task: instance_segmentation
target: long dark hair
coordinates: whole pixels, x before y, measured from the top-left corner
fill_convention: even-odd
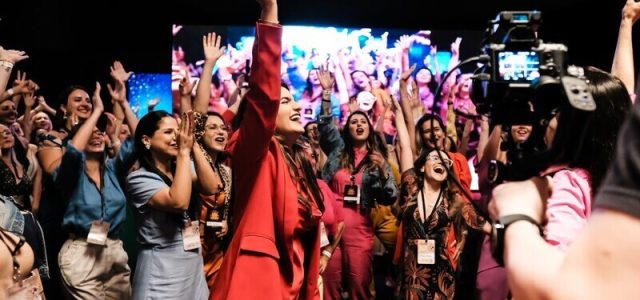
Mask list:
[[[223,121],[224,126],[228,128],[229,130],[228,125],[223,116],[219,113],[214,111],[209,111],[211,112],[207,112],[207,118],[210,117],[216,117]],[[222,161],[226,160],[228,158],[228,154],[225,149],[225,151],[219,152],[217,155],[216,161],[216,165],[220,165]],[[206,147],[204,143],[204,135],[203,135],[199,137],[199,140],[197,136],[195,137],[197,138],[196,142],[200,143],[203,147]],[[231,132],[227,131],[228,135],[227,138],[227,142],[231,134]],[[204,129],[206,132],[206,125]]]
[[[416,133],[415,137],[416,141],[415,141],[417,148],[417,153],[421,154],[420,153],[426,150],[429,150],[426,141],[424,141],[424,135],[423,124],[429,121],[429,122],[434,121],[438,123],[445,136],[446,136],[446,129],[442,120],[438,115],[434,114],[424,114],[417,122],[415,127]]]
[[[58,95],[58,99],[59,107],[56,108],[56,112],[55,117],[51,119],[52,123],[54,129],[64,129],[68,131],[73,130],[70,128],[65,128],[67,115],[60,107],[68,105],[68,98],[71,93],[77,90],[81,90],[85,92],[91,97],[91,92],[85,86],[79,85],[71,85],[66,88]]]
[[[554,164],[567,164],[572,168],[577,167],[586,169],[590,175],[592,194],[596,193],[606,174],[607,168],[612,162],[619,130],[630,109],[631,99],[622,81],[616,77],[595,67],[586,67],[585,76],[588,80],[588,87],[596,103],[597,109],[593,112],[588,112],[571,108],[565,100],[559,111],[558,123],[551,149],[559,149]],[[575,133],[583,131],[583,135]]]
[[[384,148],[379,145],[378,141],[375,137],[376,134],[370,120],[365,112],[356,111],[351,113],[347,119],[345,127],[342,132],[342,138],[344,142],[345,146],[340,158],[340,163],[341,167],[348,170],[352,170],[355,166],[355,162],[354,141],[352,137],[348,128],[350,122],[352,118],[356,115],[360,115],[364,116],[367,122],[369,129],[369,134],[366,141],[368,151],[374,151],[383,152],[379,149]]]
[[[324,212],[324,208],[325,210],[323,195],[317,183],[317,177],[316,177],[311,164],[307,158],[304,151],[305,147],[303,144],[305,143],[309,144],[308,139],[299,139],[292,147],[294,160],[300,165],[301,174],[295,174],[299,178],[298,182],[304,187],[306,187],[311,196],[313,197],[319,209]],[[310,200],[306,199],[307,203],[302,203],[306,208],[311,209],[310,204]],[[294,172],[298,173],[297,170]]]
[[[156,167],[152,157],[150,149],[146,148],[143,142],[143,136],[152,137],[159,128],[158,125],[161,120],[166,117],[173,118],[170,114],[164,111],[152,111],[141,118],[134,134],[135,139],[134,142],[134,146],[135,150],[138,155],[138,160],[141,167],[160,176],[167,185],[171,186],[172,180],[165,175]]]
[[[415,74],[417,75],[421,70],[425,70],[429,72],[431,76],[431,78],[430,82],[428,82],[426,86],[427,86],[431,93],[431,94],[435,95],[435,93],[437,89],[438,83],[436,82],[436,78],[433,73],[429,68],[425,67],[421,67],[420,69],[416,70]]]

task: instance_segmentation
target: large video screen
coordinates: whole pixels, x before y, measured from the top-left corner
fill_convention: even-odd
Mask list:
[[[344,106],[352,99],[367,99],[358,95],[360,81],[354,73],[366,74],[365,80],[378,89],[385,89],[392,93],[397,90],[404,58],[404,66],[416,64],[414,75],[425,68],[430,71],[434,81],[440,78],[439,74],[447,72],[452,54],[452,44],[456,44],[461,57],[466,58],[479,53],[482,33],[478,31],[436,31],[409,29],[343,28],[333,27],[294,26],[284,26],[283,33],[282,64],[281,76],[283,80],[289,87],[296,100],[304,102],[318,96],[316,89],[317,81],[314,70],[321,66],[325,66],[332,72],[341,74],[344,84],[339,83],[334,97],[336,117],[340,117],[340,105]],[[211,89],[210,108],[219,112],[224,110],[236,100],[237,96],[227,89],[224,83],[230,79],[235,81],[247,70],[246,66],[250,61],[255,29],[249,26],[213,26],[173,25],[172,82],[175,110],[179,105],[178,82],[187,74],[195,85],[201,74],[203,63],[202,36],[210,32],[214,32],[222,36],[223,44],[227,46],[225,55],[218,61],[213,71],[213,81]],[[317,107],[308,107],[308,116],[317,115]]]

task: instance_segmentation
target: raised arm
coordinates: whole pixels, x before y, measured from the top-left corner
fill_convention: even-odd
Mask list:
[[[413,113],[411,102],[412,102],[411,97],[416,94],[417,86],[416,88],[415,83],[411,77],[412,72],[414,71],[416,66],[414,64],[406,71],[401,75],[400,82],[400,104],[401,106],[410,140],[415,141],[415,117]],[[413,157],[417,156],[417,149],[415,143],[416,142],[411,142],[410,145]],[[413,95],[410,95],[408,89],[410,83],[413,89],[412,91]]]
[[[341,151],[344,147],[344,143],[335,124],[332,120],[331,93],[332,88],[335,81],[332,75],[325,68],[320,68],[318,71],[318,76],[323,89],[321,112],[318,123],[318,129],[320,133],[320,145],[323,152],[327,154],[328,157],[338,157],[334,154]]]
[[[399,103],[394,99],[392,103],[392,107],[394,111],[395,115],[395,122],[396,126],[399,145],[400,150],[398,154],[399,159],[400,171],[401,174],[413,167],[413,151],[411,145],[412,141],[409,134],[404,117],[402,110]]]
[[[104,107],[100,95],[101,87],[98,81],[96,85],[92,99],[93,106],[93,110],[89,118],[85,120],[79,128],[74,136],[71,141],[73,145],[78,151],[83,152],[93,134],[93,131],[100,117],[104,111]]]
[[[275,122],[281,99],[281,81],[280,74],[281,68],[282,26],[278,24],[277,11],[277,4],[275,0],[259,0],[262,10],[261,18],[256,27],[256,37],[253,49],[253,60],[249,82],[250,87],[245,100],[246,110],[240,113],[240,124],[235,133],[235,146],[233,136],[230,143],[232,156],[236,161],[244,159],[249,163],[261,160],[267,152],[267,147],[275,132]]]
[[[7,50],[0,46],[0,94],[4,94],[11,72],[11,71],[15,64],[16,63],[29,57],[23,51],[13,50]]]
[[[192,188],[191,162],[190,157],[194,141],[193,134],[193,114],[183,114],[181,120],[177,134],[178,154],[176,160],[175,171],[171,187],[163,189],[154,194],[149,201],[150,206],[158,209],[177,213],[181,213],[187,210],[189,206]]]
[[[633,0],[627,0],[622,12],[622,17],[619,30],[618,37],[611,73],[621,79],[630,95],[635,93],[635,74],[633,54],[632,27],[640,17],[640,3]]]
[[[225,48],[223,45],[221,48],[221,36],[214,33],[210,33],[202,37],[203,50],[205,58],[205,62],[203,68],[200,79],[197,86],[195,101],[193,105],[194,111],[204,114],[206,114],[208,110],[209,100],[211,93],[211,85],[213,68],[220,57],[224,54]]]
[[[132,110],[127,99],[127,89],[126,84],[133,72],[127,72],[119,61],[115,61],[111,69],[111,76],[116,82],[115,90],[108,86],[111,95],[115,105],[114,108],[114,113],[119,120],[123,116],[127,123],[133,136],[137,127],[138,119],[136,115]],[[122,113],[122,115],[118,114]]]

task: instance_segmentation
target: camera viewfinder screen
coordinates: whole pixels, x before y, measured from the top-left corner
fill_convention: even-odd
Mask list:
[[[518,51],[516,52],[508,51],[497,52],[498,68],[497,81],[514,82],[530,82],[540,77],[539,68],[539,55],[534,51]]]

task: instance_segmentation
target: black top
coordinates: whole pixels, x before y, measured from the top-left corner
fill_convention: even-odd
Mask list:
[[[18,202],[24,202],[22,203],[17,203],[21,209],[31,210],[29,198],[33,188],[33,184],[27,173],[27,167],[22,166],[23,174],[22,178],[19,183],[16,180],[14,175],[9,167],[0,159],[0,194],[2,195],[15,197]],[[14,163],[12,167],[17,171],[18,165]],[[19,199],[24,199],[24,201],[19,201]]]
[[[640,218],[640,109],[640,105],[637,101],[632,109],[632,112],[623,126],[619,135],[615,159],[609,170],[609,171],[596,199],[595,207],[602,208],[612,209],[627,213]]]

